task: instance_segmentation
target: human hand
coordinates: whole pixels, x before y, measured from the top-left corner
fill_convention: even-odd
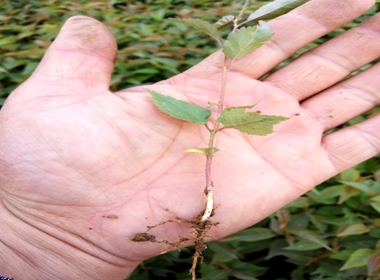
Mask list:
[[[205,146],[208,134],[204,128],[172,119],[156,109],[145,89],[138,87],[113,93],[108,90],[116,52],[116,45],[112,36],[104,26],[91,18],[75,17],[68,21],[31,78],[12,93],[0,113],[0,169],[1,215],[4,227],[0,234],[1,245],[0,272],[18,279],[81,279],[84,275],[89,279],[122,279],[143,260],[158,254],[163,247],[148,242],[136,243],[129,241],[137,232],[145,231],[146,227],[172,217],[164,208],[183,218],[191,219],[204,208],[204,157],[184,153],[184,149]],[[380,92],[376,77],[380,72],[379,64],[365,72],[339,83],[348,74],[380,56],[379,16],[306,54],[261,82],[257,79],[306,44],[362,14],[372,5],[374,1],[341,1],[315,0],[270,23],[276,34],[271,41],[253,53],[235,63],[228,77],[226,106],[249,105],[261,101],[255,108],[263,113],[288,116],[292,119],[275,126],[275,133],[264,137],[244,135],[237,131],[226,130],[218,134],[217,146],[222,150],[214,156],[213,172],[217,210],[213,220],[222,224],[210,231],[210,237],[219,238],[252,225],[333,175],[380,152],[380,121],[378,117],[322,137],[324,132],[339,125],[379,104]],[[203,106],[219,98],[221,53],[217,52],[185,73],[146,88]],[[182,224],[169,224],[155,230],[159,239],[169,239],[189,233],[189,228]]]

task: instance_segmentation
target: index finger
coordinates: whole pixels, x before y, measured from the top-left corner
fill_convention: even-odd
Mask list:
[[[259,78],[280,63],[309,43],[315,40],[363,14],[373,6],[375,2],[374,0],[313,0],[288,13],[269,22],[275,34],[272,38],[261,47],[243,58],[234,62],[230,70],[244,74],[254,78]],[[204,66],[203,63],[214,66],[218,69],[221,65],[221,53],[217,52],[189,71],[190,72],[194,71],[193,75],[202,76],[208,74],[203,71],[199,71],[200,66]],[[205,67],[207,72],[216,70]]]

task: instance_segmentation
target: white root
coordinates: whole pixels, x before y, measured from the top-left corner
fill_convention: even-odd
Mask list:
[[[201,222],[205,221],[209,219],[212,213],[214,204],[213,190],[211,189],[207,190],[206,191],[206,197],[207,199],[206,204],[206,208],[204,213],[201,219]]]

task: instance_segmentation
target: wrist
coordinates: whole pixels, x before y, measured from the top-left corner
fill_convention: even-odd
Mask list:
[[[0,271],[1,275],[18,279],[37,279],[42,276],[38,271],[39,267],[38,263],[42,261],[38,246],[36,247],[32,245],[31,241],[35,240],[36,236],[30,233],[29,226],[23,226],[21,221],[20,221],[4,208],[4,205],[1,205],[0,214],[2,226],[2,230],[0,232]]]
[[[4,204],[0,196],[0,218],[2,226],[0,233],[0,275],[13,278],[17,280],[46,279],[125,279],[134,269],[139,264],[137,262],[131,265],[121,266],[111,264],[91,254],[91,250],[87,251],[80,249],[69,242],[66,242],[62,236],[70,234],[64,232],[60,235],[50,234],[56,230],[59,231],[59,228],[51,230],[42,230],[29,219],[27,215],[24,216],[13,209]]]

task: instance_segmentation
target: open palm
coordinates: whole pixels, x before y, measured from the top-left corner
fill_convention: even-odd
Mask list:
[[[146,88],[206,107],[208,102],[218,102],[220,89],[222,52],[217,52],[184,73],[154,85],[129,89],[114,93],[107,91],[116,51],[113,37],[101,24],[90,18],[74,17],[67,22],[56,41],[52,44],[36,72],[9,97],[0,115],[0,184],[3,203],[9,211],[32,226],[75,248],[83,254],[85,259],[89,257],[98,259],[99,271],[92,267],[92,280],[105,272],[122,277],[142,260],[158,254],[163,247],[149,243],[134,243],[129,240],[148,226],[176,216],[191,219],[204,208],[204,156],[184,153],[187,148],[207,147],[208,132],[204,127],[174,119],[160,112],[153,104]],[[210,238],[218,238],[237,231],[253,224],[333,175],[378,153],[380,149],[380,119],[376,117],[360,124],[323,136],[325,132],[370,109],[380,103],[379,64],[364,72],[340,83],[345,76],[380,56],[379,16],[306,54],[261,82],[257,79],[306,44],[361,14],[370,7],[373,1],[338,1],[316,0],[270,23],[276,34],[270,42],[245,58],[235,62],[227,78],[226,107],[260,103],[254,108],[265,114],[286,116],[291,119],[275,126],[275,133],[265,136],[248,136],[236,130],[224,130],[218,134],[216,144],[220,151],[215,156],[212,170],[217,208],[213,220],[221,223],[210,232]],[[190,232],[185,224],[168,224],[154,230],[158,238],[171,240]],[[330,20],[339,8],[340,17]]]

